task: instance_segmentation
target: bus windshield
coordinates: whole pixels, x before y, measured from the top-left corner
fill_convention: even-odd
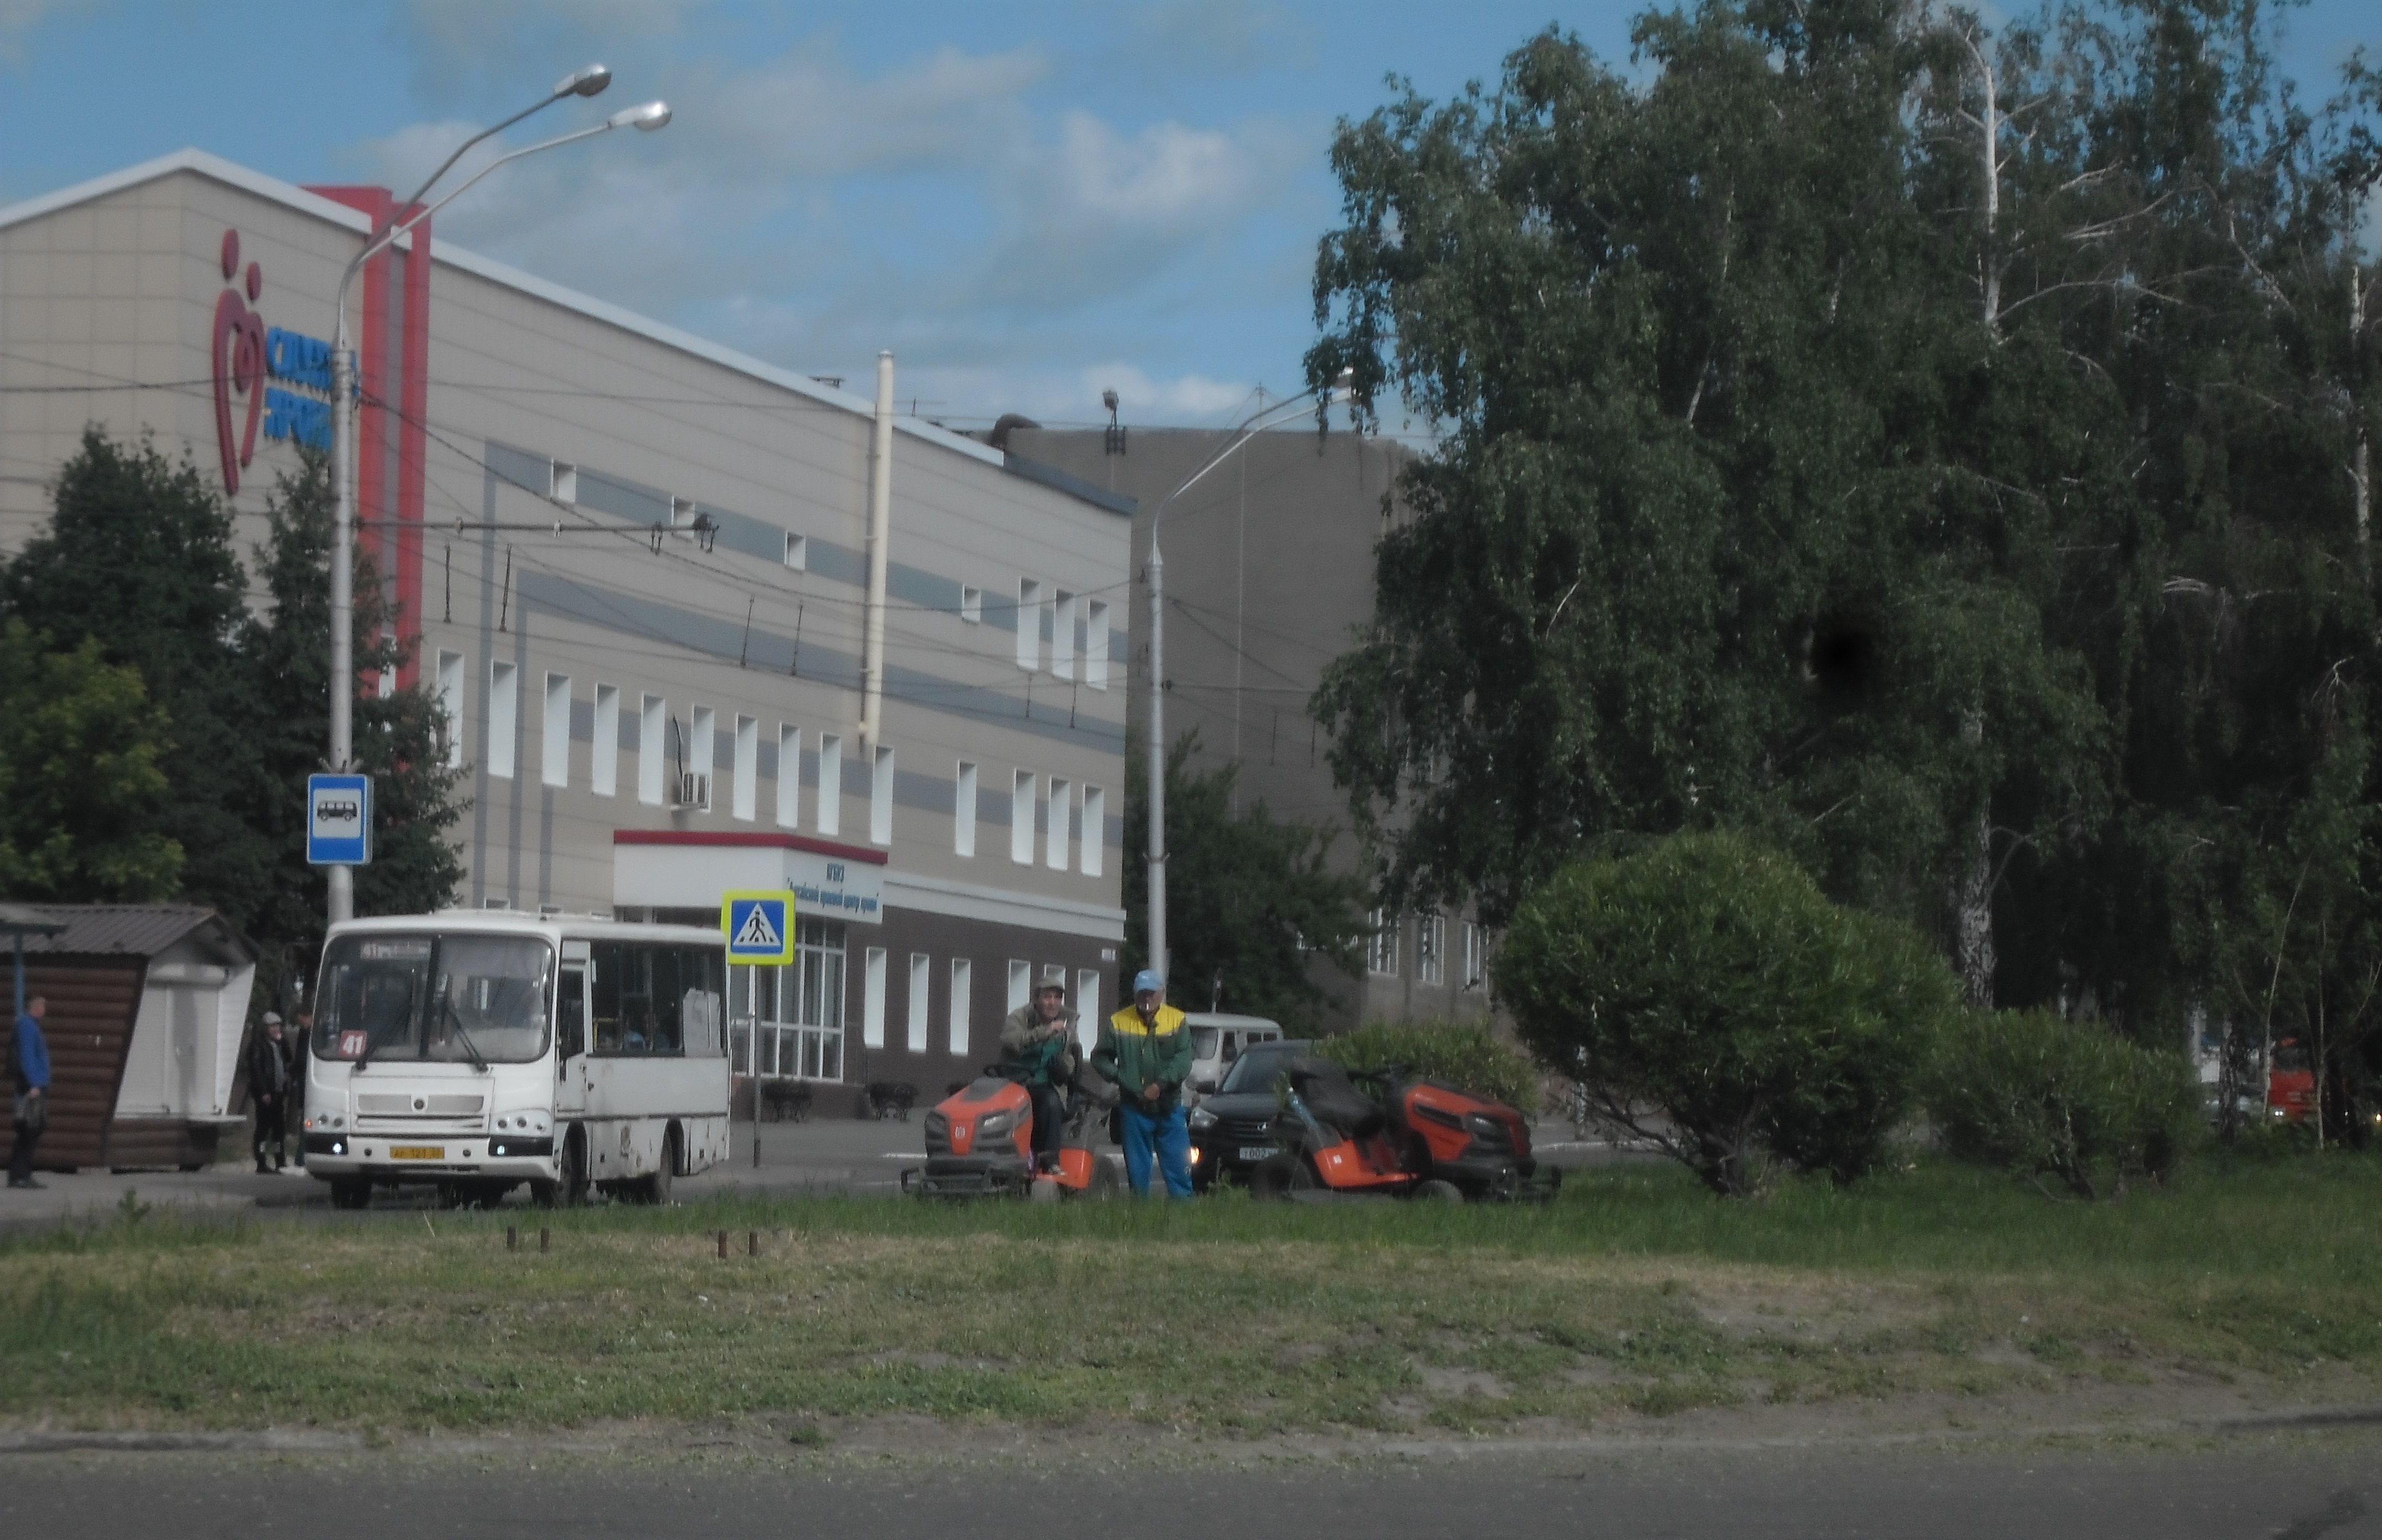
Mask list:
[[[326,947],[313,1047],[316,1057],[465,1063],[525,1062],[541,1057],[546,1048],[551,948],[543,939],[509,935],[452,934],[440,935],[372,935],[341,937]]]

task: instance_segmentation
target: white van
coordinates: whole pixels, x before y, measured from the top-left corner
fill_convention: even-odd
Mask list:
[[[1234,1014],[1186,1012],[1185,1023],[1192,1035],[1194,1058],[1186,1088],[1185,1105],[1196,1105],[1197,1100],[1214,1092],[1244,1051],[1257,1044],[1279,1041],[1284,1037],[1283,1028],[1269,1019]]]

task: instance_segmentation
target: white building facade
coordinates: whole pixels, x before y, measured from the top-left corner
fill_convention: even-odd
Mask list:
[[[837,1082],[906,1081],[929,1094],[992,1057],[1000,1016],[1041,977],[1062,976],[1090,1021],[1113,1003],[1123,922],[1119,884],[1131,502],[907,417],[892,422],[880,728],[864,738],[861,666],[866,631],[875,403],[417,235],[369,266],[360,283],[359,521],[417,680],[438,697],[472,806],[455,831],[468,873],[461,903],[715,923],[721,890],[784,886],[798,893],[800,961],[786,971],[737,971],[739,1073]],[[14,552],[49,519],[49,486],[89,423],[190,457],[238,515],[243,553],[263,542],[264,501],[303,442],[328,445],[332,302],[342,267],[394,211],[382,189],[300,189],[196,152],[185,152],[0,212],[0,549]]]

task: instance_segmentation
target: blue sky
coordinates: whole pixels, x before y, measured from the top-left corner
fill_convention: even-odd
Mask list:
[[[1381,0],[1277,5],[1251,0],[775,5],[723,0],[0,0],[0,202],[14,202],[190,144],[292,181],[414,182],[476,126],[503,116],[590,58],[611,65],[617,82],[597,103],[557,104],[514,134],[516,144],[655,95],[670,100],[677,120],[657,136],[613,135],[503,169],[440,220],[441,236],[804,372],[865,377],[878,348],[897,350],[902,396],[961,423],[1017,409],[1050,423],[1098,421],[1101,388],[1119,388],[1130,422],[1214,422],[1234,416],[1253,388],[1298,389],[1314,245],[1338,208],[1325,157],[1334,120],[1381,104],[1392,71],[1435,97],[1494,75],[1504,54],[1552,19],[1623,62],[1631,6],[1538,0]],[[2373,0],[2319,0],[2286,18],[2286,69],[2326,95],[2352,45],[2382,41]]]

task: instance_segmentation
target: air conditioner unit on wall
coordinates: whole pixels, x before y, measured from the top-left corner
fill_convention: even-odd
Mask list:
[[[711,776],[686,771],[677,776],[673,807],[708,812],[711,804]]]

